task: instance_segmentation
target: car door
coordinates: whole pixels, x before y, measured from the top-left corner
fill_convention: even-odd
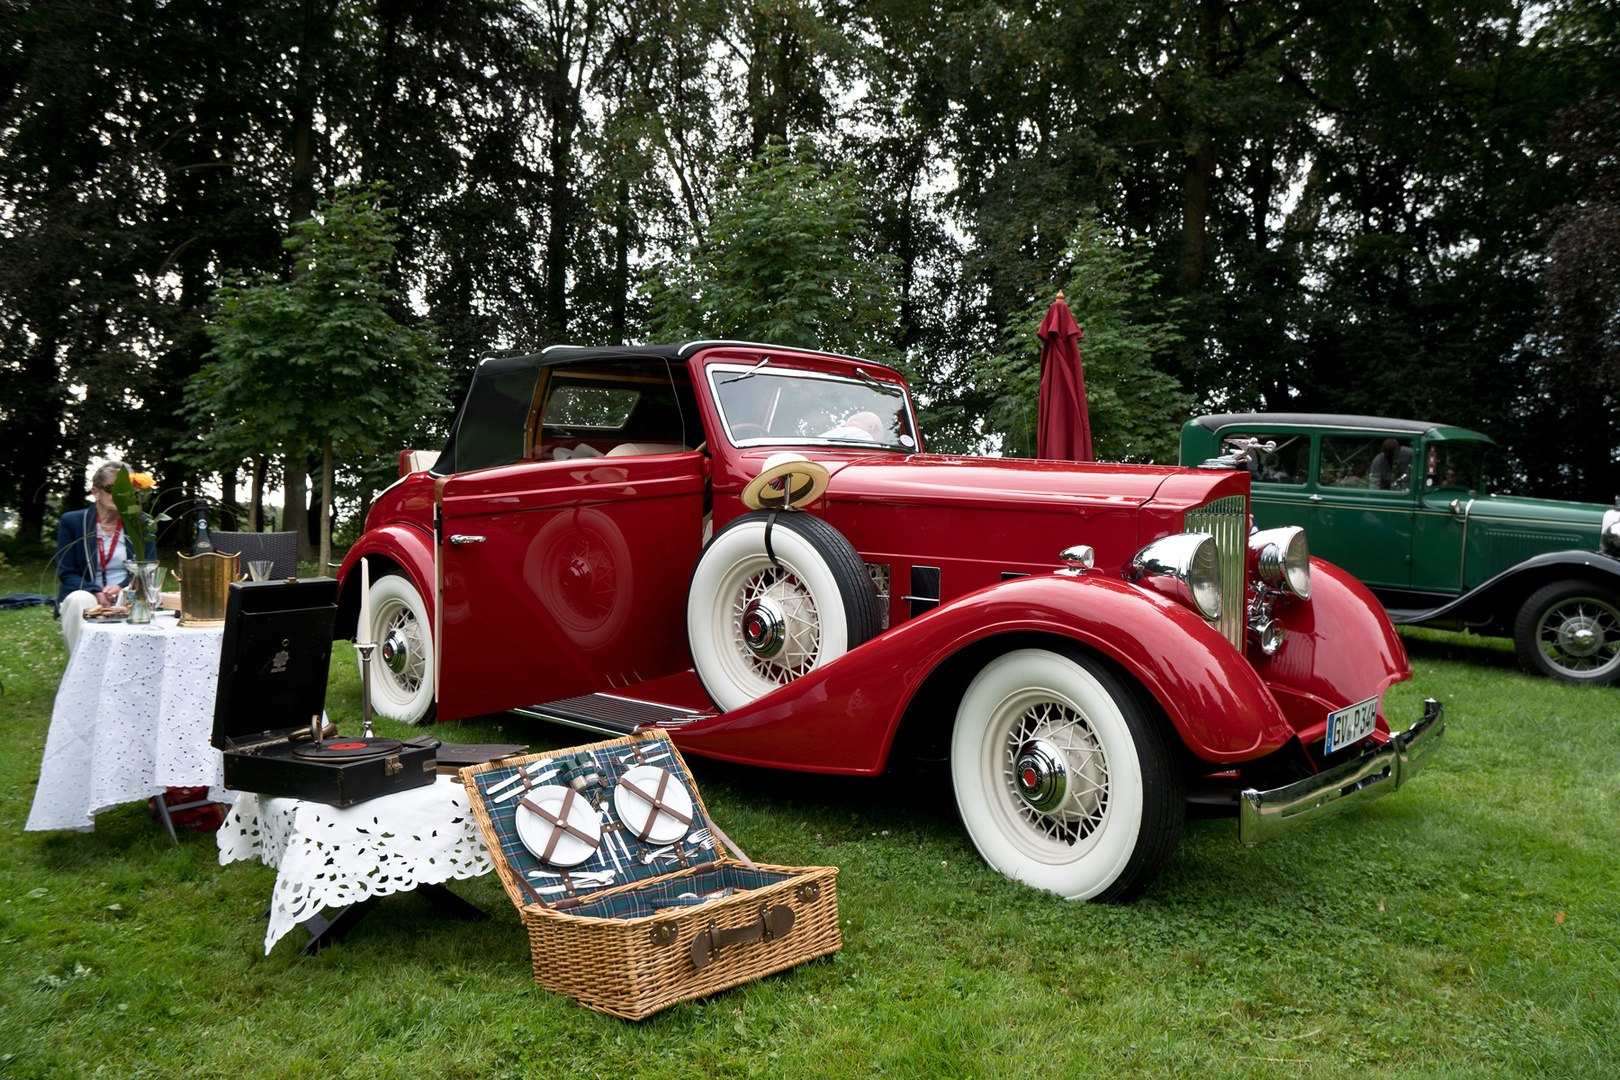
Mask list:
[[[1367,585],[1404,589],[1410,585],[1414,512],[1413,501],[1418,469],[1414,467],[1415,453],[1413,436],[1384,433],[1328,431],[1318,437],[1316,463],[1302,516],[1312,554],[1342,567]]]
[[[684,619],[685,590],[701,546],[704,484],[702,453],[690,452],[539,462],[453,476],[440,485],[439,691],[464,715],[495,711],[622,687],[689,668]]]

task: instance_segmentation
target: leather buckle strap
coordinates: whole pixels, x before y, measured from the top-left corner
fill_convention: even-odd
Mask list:
[[[794,924],[795,914],[791,906],[783,904],[767,908],[761,904],[758,919],[739,926],[721,929],[712,918],[707,928],[694,935],[689,951],[694,968],[700,970],[716,957],[721,948],[763,940],[770,941],[786,935]]]

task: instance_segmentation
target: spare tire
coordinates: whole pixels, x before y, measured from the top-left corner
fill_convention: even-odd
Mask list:
[[[880,630],[877,593],[856,550],[838,531],[820,519],[802,511],[757,511],[737,518],[715,534],[700,556],[692,577],[687,604],[687,631],[695,669],[708,695],[725,711],[740,707],[862,644]]]

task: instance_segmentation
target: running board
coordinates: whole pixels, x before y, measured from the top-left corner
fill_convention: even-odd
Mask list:
[[[601,693],[594,693],[577,697],[511,709],[515,713],[592,732],[622,736],[632,734],[645,727],[676,727],[702,719],[711,714],[695,714],[687,709]]]

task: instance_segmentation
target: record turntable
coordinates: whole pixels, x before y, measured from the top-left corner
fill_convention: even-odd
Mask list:
[[[233,789],[345,806],[392,792],[434,783],[438,740],[426,736],[403,741],[388,738],[338,736],[323,715],[337,606],[338,583],[329,577],[291,581],[231,583],[227,600],[212,743],[223,752],[225,785]]]

